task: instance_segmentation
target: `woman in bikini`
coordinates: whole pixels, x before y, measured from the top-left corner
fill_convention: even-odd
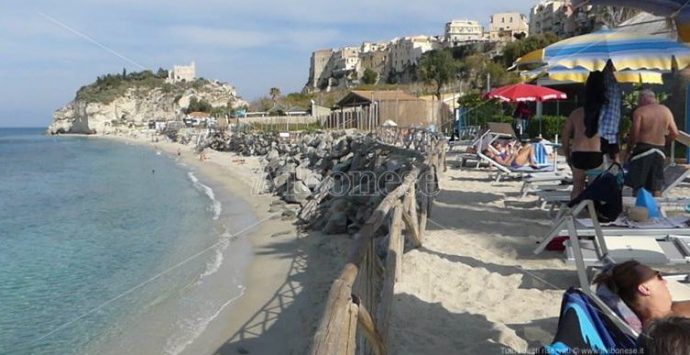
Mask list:
[[[571,199],[575,198],[584,190],[586,181],[586,171],[597,168],[603,164],[603,155],[601,151],[601,141],[598,132],[598,118],[602,107],[605,90],[602,72],[592,72],[588,78],[585,89],[585,105],[573,111],[568,118],[561,132],[563,152],[573,172],[573,188],[571,194]]]
[[[517,150],[513,147],[509,145],[501,145],[494,142],[493,147],[499,153],[497,154],[488,149],[484,153],[492,159],[493,159],[500,164],[505,166],[509,166],[512,168],[520,168],[528,165],[536,168],[536,163],[534,159],[534,151],[532,145],[528,143],[525,143]]]

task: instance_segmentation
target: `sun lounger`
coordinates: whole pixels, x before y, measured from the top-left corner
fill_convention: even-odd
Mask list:
[[[662,192],[662,198],[656,198],[659,205],[677,205],[687,199],[679,198],[669,198],[668,196],[672,190],[690,175],[690,165],[683,165],[678,164],[667,166],[664,171],[664,177],[665,183]],[[554,192],[550,191],[542,192],[535,192],[541,202],[541,208],[544,209],[549,205],[549,216],[553,216],[553,212],[558,206],[562,211],[570,200],[570,192],[563,191],[559,192]],[[624,191],[633,192],[628,187]]]

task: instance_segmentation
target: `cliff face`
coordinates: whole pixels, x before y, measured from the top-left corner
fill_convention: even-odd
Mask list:
[[[193,97],[208,102],[214,107],[223,107],[231,103],[234,107],[246,105],[244,101],[238,98],[233,87],[226,84],[211,82],[187,88],[173,87],[159,87],[149,88],[133,87],[125,90],[123,94],[108,102],[100,102],[77,97],[76,99],[54,112],[52,122],[48,129],[48,134],[108,134],[114,132],[116,127],[141,126],[147,124],[149,120],[181,120],[184,115],[181,110],[187,107]]]

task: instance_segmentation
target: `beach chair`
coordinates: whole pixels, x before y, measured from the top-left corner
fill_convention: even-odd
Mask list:
[[[549,161],[546,145],[545,143],[535,143],[534,147],[535,155],[535,159],[537,164],[536,169],[529,166],[517,168],[513,168],[505,166],[499,163],[485,154],[484,149],[495,150],[491,145],[496,139],[515,139],[515,133],[509,123],[488,123],[487,133],[494,139],[479,143],[489,143],[482,145],[477,145],[477,155],[479,158],[497,169],[497,173],[495,177],[495,182],[500,182],[501,178],[509,177],[521,179],[528,177],[540,177],[541,181],[554,180],[561,180],[565,175],[557,171],[557,155],[554,154],[555,157],[553,161]],[[554,153],[557,150],[553,149]]]
[[[543,175],[526,176],[522,178],[523,183],[520,192],[522,198],[526,197],[529,194],[535,194],[540,198],[543,192],[546,195],[555,191],[570,191],[572,188],[572,173],[564,171],[562,172],[556,172],[552,175]],[[559,196],[563,196],[563,192],[557,196]]]
[[[637,340],[638,334],[632,329],[619,317],[598,297],[585,289],[570,288],[564,294],[561,306],[557,331],[552,344],[545,346],[538,350],[537,354],[559,355],[564,354],[610,354],[637,353]]]
[[[657,198],[657,204],[661,206],[676,206],[688,198],[673,198],[669,197],[670,192],[690,175],[690,165],[672,164],[665,167],[664,172],[664,187],[661,198]],[[534,191],[541,205],[541,209],[547,209],[549,217],[552,217],[554,212],[558,207],[561,212],[568,207],[565,206],[570,202],[570,190],[564,189],[545,189],[541,191]],[[626,188],[623,193],[627,192],[631,196],[633,190]],[[556,217],[560,216],[560,212]]]
[[[560,234],[564,227],[567,231],[567,238],[563,243],[567,263],[575,265],[580,286],[584,288],[588,287],[590,271],[612,264],[618,263],[633,259],[649,265],[674,265],[690,263],[690,228],[665,230],[643,229],[619,229],[618,234],[607,234],[605,229],[596,221],[592,200],[585,200],[564,216],[535,251],[537,254],[544,250],[554,237]],[[582,238],[577,229],[575,216],[585,209],[588,210],[594,225],[594,235],[590,238]],[[684,299],[690,299],[690,288],[684,287],[676,287],[683,290],[685,295]],[[685,276],[680,276],[674,281],[681,281],[686,285],[689,279]],[[684,231],[686,235],[673,234],[671,231]]]

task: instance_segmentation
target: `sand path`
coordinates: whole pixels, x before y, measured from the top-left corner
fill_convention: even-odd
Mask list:
[[[537,209],[534,198],[519,199],[520,182],[512,181],[493,184],[489,178],[490,170],[465,169],[451,168],[442,176],[440,183],[441,191],[433,207],[423,248],[410,251],[403,256],[403,280],[396,284],[392,332],[393,354],[476,353],[504,353],[533,351],[537,347],[551,341],[556,328],[563,290],[577,282],[573,267],[566,265],[558,253],[548,252],[536,257],[532,252],[537,242],[548,231],[549,222],[545,212]]]

